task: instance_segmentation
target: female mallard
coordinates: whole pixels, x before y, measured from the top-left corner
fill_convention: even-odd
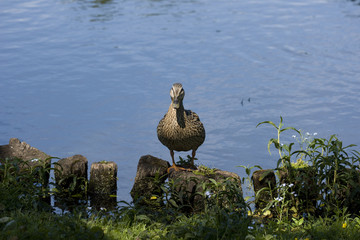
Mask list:
[[[157,127],[157,132],[158,138],[162,144],[166,146],[170,150],[170,154],[172,159],[172,167],[175,171],[179,170],[174,161],[174,151],[187,151],[192,150],[191,166],[194,167],[194,160],[197,148],[205,141],[205,130],[203,125],[200,120],[198,115],[190,110],[185,110],[183,104],[183,100],[185,93],[181,83],[174,83],[170,91],[170,95],[172,101],[167,113],[165,115],[160,121]]]

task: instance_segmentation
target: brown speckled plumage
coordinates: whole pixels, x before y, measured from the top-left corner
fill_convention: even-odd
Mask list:
[[[172,101],[168,110],[163,119],[161,119],[159,123],[157,128],[157,132],[158,138],[162,144],[166,146],[170,151],[173,163],[173,167],[175,164],[174,159],[174,155],[173,151],[187,151],[192,150],[192,166],[196,151],[200,145],[204,142],[205,138],[205,130],[200,120],[198,115],[190,110],[185,110],[183,106],[183,100],[185,93],[180,83],[174,83],[170,92],[170,94]]]

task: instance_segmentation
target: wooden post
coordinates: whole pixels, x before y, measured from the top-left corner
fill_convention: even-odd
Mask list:
[[[291,214],[301,215],[303,212],[308,213],[314,213],[316,209],[317,200],[318,200],[321,186],[317,185],[316,172],[315,168],[311,166],[307,166],[309,167],[282,169],[278,170],[279,182],[281,185],[284,184],[288,186],[291,184],[292,187],[288,189],[289,194],[293,193],[297,195],[294,197],[294,201],[288,203],[287,207],[290,209],[296,209],[296,212]],[[287,202],[290,199],[286,199]]]
[[[225,208],[236,205],[241,205],[238,203],[244,203],[240,177],[236,173],[215,169],[208,172],[203,170],[193,171],[174,171],[169,174],[169,180],[174,181],[174,186],[172,189],[173,199],[178,205],[182,205],[182,211],[187,213],[204,211],[205,207],[205,198],[201,194],[206,190],[209,198],[212,194],[217,194],[221,195],[221,199],[216,203]],[[202,189],[204,185],[206,189]],[[212,181],[215,180],[216,184]]]
[[[8,145],[4,145],[0,146],[0,162],[7,160],[10,162],[18,164],[19,170],[19,174],[26,173],[32,174],[34,182],[39,183],[42,189],[42,200],[50,205],[50,197],[47,192],[50,175],[51,160],[51,156],[31,146],[25,142],[21,142],[18,138],[11,138]]]
[[[7,159],[19,159],[22,161],[19,166],[21,172],[24,171],[29,171],[33,172],[38,168],[42,170],[34,172],[42,173],[42,175],[37,174],[36,178],[41,185],[46,188],[48,184],[50,175],[51,160],[51,156],[31,146],[25,142],[21,142],[18,138],[11,138],[8,145],[4,145],[0,146],[0,161]]]
[[[275,175],[273,170],[258,170],[253,173],[252,178],[254,188],[255,196],[256,194],[255,202],[255,206],[257,210],[261,210],[265,208],[269,201],[272,200],[271,197],[274,197],[275,192],[274,190],[276,186],[276,180]],[[268,188],[263,190],[262,191],[263,188]],[[257,193],[261,190],[259,194]]]
[[[116,196],[117,192],[117,170],[118,168],[116,163],[111,161],[109,162],[103,161],[101,162],[96,162],[91,165],[89,187],[89,193],[91,200],[91,205],[96,208],[104,207],[110,209],[116,206],[117,200]]]
[[[88,162],[87,158],[81,155],[76,155],[66,158],[60,159],[55,166],[55,170],[54,172],[56,184],[63,189],[71,190],[72,194],[77,194],[83,192],[86,188],[88,166]]]
[[[152,205],[157,204],[157,201],[154,201],[155,196],[160,196],[162,193],[161,186],[165,181],[167,177],[167,170],[170,165],[167,161],[154,157],[150,155],[145,155],[140,158],[138,163],[136,176],[133,187],[131,191],[131,195],[133,199],[133,201],[139,204]]]

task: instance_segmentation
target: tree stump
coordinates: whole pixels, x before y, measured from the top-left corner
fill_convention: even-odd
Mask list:
[[[258,170],[253,173],[252,178],[255,195],[255,206],[257,210],[261,210],[265,208],[275,195],[276,180],[275,175],[273,170]]]
[[[81,155],[75,155],[67,158],[60,159],[55,166],[54,172],[56,183],[58,187],[64,190],[70,191],[72,195],[76,194],[80,194],[84,197],[86,194],[85,189],[86,191],[88,164],[87,158]]]
[[[167,177],[167,169],[171,166],[167,161],[154,157],[150,155],[145,155],[140,158],[138,163],[136,176],[133,187],[131,191],[131,195],[133,199],[133,201],[139,204],[154,205],[158,201],[154,201],[156,198],[162,195],[161,185],[164,183]]]
[[[205,198],[204,194],[202,184],[208,181],[208,178],[204,175],[197,175],[193,172],[181,171],[174,171],[169,174],[169,180],[171,191],[171,198],[176,204],[180,209],[180,210],[187,213],[194,212],[198,212],[202,211],[205,207],[205,203],[204,202]]]
[[[21,142],[18,138],[11,138],[8,145],[4,145],[0,146],[0,162],[3,163],[7,159],[13,160],[20,159],[21,161],[19,167],[21,171],[29,171],[38,173],[42,174],[37,174],[36,178],[38,179],[38,183],[42,184],[43,186],[47,186],[49,181],[51,161],[51,156],[31,146],[25,142]],[[42,170],[35,171],[40,168]]]
[[[289,188],[286,201],[290,201],[288,207],[289,209],[293,207],[296,209],[296,212],[292,212],[293,215],[300,215],[303,213],[308,213],[315,214],[317,201],[319,196],[320,189],[316,180],[316,170],[312,167],[308,167],[300,168],[282,169],[278,171],[280,186],[284,185],[283,184]],[[290,184],[292,184],[290,189]]]
[[[91,200],[91,205],[97,208],[103,207],[108,208],[112,208],[116,206],[117,182],[117,163],[110,161],[111,162],[101,161],[103,162],[92,163],[90,173],[89,189],[89,193]]]
[[[240,177],[234,173],[215,169],[204,171],[200,169],[196,171],[174,171],[169,174],[169,182],[172,184],[171,193],[172,198],[184,213],[185,212],[190,213],[203,211],[207,205],[212,206],[216,205],[222,208],[229,208],[238,209],[244,206],[244,201],[242,193]]]

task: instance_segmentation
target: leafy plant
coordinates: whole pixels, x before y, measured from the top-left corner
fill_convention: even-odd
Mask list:
[[[283,128],[284,124],[283,123],[283,119],[280,115],[280,122],[278,126],[276,124],[271,121],[265,121],[260,123],[255,127],[257,127],[263,124],[268,124],[274,127],[277,131],[277,138],[271,138],[268,143],[268,149],[270,156],[271,154],[270,147],[272,143],[274,146],[278,151],[280,158],[278,163],[278,167],[280,161],[282,166],[286,165],[285,164],[285,161],[290,162],[290,159],[292,155],[298,153],[296,152],[292,152],[292,148],[294,144],[295,143],[285,144],[281,143],[280,139],[281,133],[288,130],[292,130],[300,134],[300,131],[293,127],[287,127]]]
[[[179,155],[179,159],[176,163],[176,165],[184,167],[190,166],[191,165],[192,157],[189,155],[188,154],[186,159],[185,159],[180,156]],[[199,160],[196,158],[194,158],[194,161]]]
[[[40,160],[38,164],[32,167],[25,161],[16,158],[14,159],[5,159],[0,166],[0,175],[3,176],[0,182],[0,204],[3,204],[9,210],[21,209],[25,210],[29,209],[46,210],[50,210],[49,201],[49,192],[47,187],[48,181],[44,176],[49,170],[47,164]],[[47,169],[40,169],[45,168]]]
[[[316,183],[320,188],[318,203],[319,207],[325,205],[333,211],[339,207],[346,206],[357,211],[360,211],[360,205],[353,201],[354,197],[360,196],[359,175],[359,164],[360,160],[358,151],[353,150],[349,152],[349,150],[356,145],[343,146],[343,143],[333,134],[329,139],[319,138],[315,138],[309,145],[309,149],[306,156],[312,164],[316,172]]]
[[[277,212],[280,217],[284,214],[289,217],[289,210],[291,210],[291,216],[298,216],[302,213],[321,214],[328,212],[334,213],[338,208],[347,207],[351,212],[356,213],[360,211],[360,204],[351,199],[360,198],[359,152],[350,149],[356,145],[343,146],[342,142],[334,134],[328,139],[314,137],[318,134],[303,133],[299,130],[292,127],[284,127],[283,119],[281,116],[279,126],[270,121],[261,122],[257,126],[264,124],[270,124],[277,130],[277,138],[271,138],[268,143],[268,150],[271,155],[270,146],[273,145],[278,150],[280,158],[278,162],[278,169],[279,180],[277,188],[278,196],[276,196],[269,202],[268,206],[275,206],[274,203],[280,206]],[[294,151],[293,149],[294,143],[284,144],[280,142],[280,137],[283,132],[288,130],[294,131],[300,136],[293,135],[293,138],[298,140],[301,149]],[[284,192],[280,186],[292,185],[291,189]],[[290,162],[291,156],[296,156],[296,162]],[[296,198],[292,197],[296,194]]]
[[[201,165],[199,166],[198,166],[197,170],[194,170],[193,173],[197,175],[210,176],[214,175],[217,169],[216,168],[212,168],[204,166],[205,165]]]

